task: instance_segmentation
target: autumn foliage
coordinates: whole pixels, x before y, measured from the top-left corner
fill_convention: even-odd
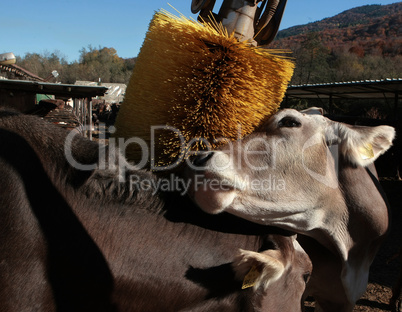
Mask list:
[[[355,8],[344,12],[336,16],[305,25],[293,27],[279,32],[276,40],[270,47],[286,49],[290,49],[296,61],[296,70],[291,84],[300,84],[356,80],[394,78],[400,77],[402,72],[402,38],[400,34],[400,25],[402,25],[402,2],[389,5],[371,5]]]

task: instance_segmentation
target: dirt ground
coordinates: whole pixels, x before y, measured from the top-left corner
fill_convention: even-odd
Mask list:
[[[359,301],[354,311],[368,311],[373,312],[386,311],[390,311],[389,301],[392,295],[392,288],[399,276],[401,268],[401,262],[399,258],[392,260],[393,256],[399,251],[402,246],[402,181],[390,179],[382,179],[381,183],[387,195],[391,207],[392,213],[391,230],[387,239],[381,248],[370,269],[370,283],[364,295]]]
[[[394,255],[399,251],[402,246],[402,182],[394,179],[381,179],[381,183],[385,191],[391,207],[392,213],[391,229],[389,235],[379,251],[370,269],[369,284],[365,293],[357,303],[355,307],[354,311],[374,312],[391,311],[391,307],[389,304],[392,293],[392,287],[396,282],[399,276],[401,268],[401,262],[399,258],[392,260]],[[314,311],[313,307],[315,303],[307,302],[306,312]]]

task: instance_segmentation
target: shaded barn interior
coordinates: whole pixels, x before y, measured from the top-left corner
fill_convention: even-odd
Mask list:
[[[402,78],[394,79],[372,80],[332,83],[313,84],[299,85],[293,85],[288,87],[282,106],[283,108],[287,107],[304,108],[303,105],[311,107],[316,106],[323,107],[330,119],[354,125],[374,126],[379,125],[389,125],[396,128],[397,134],[393,148],[389,151],[376,162],[376,166],[381,177],[395,177],[400,179],[401,175],[402,161],[402,146],[401,137],[402,107],[401,103],[402,83]]]

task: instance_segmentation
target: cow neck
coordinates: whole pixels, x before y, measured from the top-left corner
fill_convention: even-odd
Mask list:
[[[383,188],[382,187],[380,182],[376,171],[374,166],[372,165],[370,166],[365,168],[367,173],[371,179],[377,190],[383,199],[385,204],[386,204],[389,216],[389,223],[392,218],[392,210],[390,204]]]
[[[164,217],[171,222],[178,223],[187,223],[207,229],[220,232],[245,235],[258,235],[277,234],[285,236],[290,236],[295,234],[293,232],[270,226],[257,224],[224,212],[219,214],[213,215],[207,213],[201,210],[187,195],[183,195],[176,192],[164,192],[163,197],[165,202],[164,209]]]
[[[130,211],[134,213],[143,213],[155,215],[162,215],[167,221],[177,223],[188,223],[202,228],[220,232],[247,235],[255,235],[278,234],[286,236],[295,234],[289,231],[270,226],[262,225],[254,223],[227,213],[213,215],[206,213],[195,204],[186,193],[181,190],[176,191],[174,187],[169,188],[164,185],[166,177],[157,176],[149,171],[141,170],[134,170],[127,172],[127,176],[124,182],[118,182],[118,175],[96,169],[80,189],[80,193],[83,192],[86,198],[93,201],[99,201],[100,197],[103,200],[97,206],[101,207],[106,205],[115,209],[117,213],[127,213]],[[129,176],[135,176],[136,184],[131,183]]]
[[[99,207],[105,206],[114,207],[117,213],[138,212],[145,212],[159,214],[164,210],[165,203],[164,196],[150,186],[154,185],[157,178],[151,172],[143,170],[131,170],[121,182],[120,177],[118,173],[114,171],[113,172],[102,170],[94,170],[89,178],[78,190],[78,195],[84,194],[85,198],[93,202],[97,202]],[[138,183],[134,184],[129,178],[133,175]]]

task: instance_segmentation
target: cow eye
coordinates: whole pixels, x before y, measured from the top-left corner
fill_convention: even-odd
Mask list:
[[[306,272],[303,276],[303,278],[306,285],[309,281],[311,276],[311,274],[309,271],[307,274]]]
[[[290,117],[288,116],[281,119],[278,124],[279,127],[290,127],[288,128],[296,127],[300,127],[301,125],[300,121],[292,117]]]

